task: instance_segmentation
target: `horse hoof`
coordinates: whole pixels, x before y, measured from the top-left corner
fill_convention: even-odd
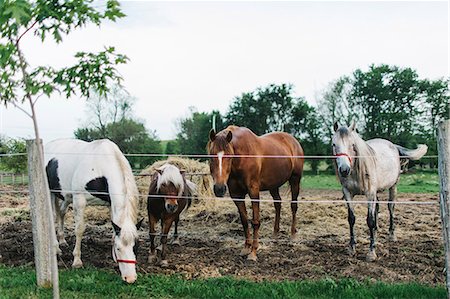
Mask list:
[[[256,253],[252,252],[249,254],[248,253],[247,260],[249,261],[257,262],[255,261],[257,261],[257,257]]]
[[[350,256],[355,256],[356,252],[356,246],[354,245],[350,245],[347,247],[347,251]]]
[[[156,254],[150,254],[148,257],[148,263],[152,264],[157,262],[157,258]]]
[[[59,246],[57,246],[56,249],[56,254],[58,255],[62,255],[62,252]]]
[[[72,268],[78,269],[83,267],[83,262],[82,264],[81,260],[79,261],[74,261],[72,265]]]
[[[375,252],[373,250],[371,253],[370,251],[367,255],[366,260],[368,262],[372,262],[376,260],[377,258],[377,256]]]
[[[68,244],[66,240],[64,239],[63,239],[58,242],[59,244],[59,246],[68,246]]]
[[[162,251],[162,245],[160,245],[155,249],[158,251]]]
[[[180,246],[181,244],[178,238],[176,239],[175,239],[170,243],[173,245],[175,245]]]
[[[242,249],[240,253],[240,256],[245,256],[250,254],[251,253],[251,249],[250,247],[246,247]]]
[[[167,260],[162,260],[159,262],[159,266],[162,268],[166,268],[170,265],[169,264]]]
[[[297,241],[298,239],[298,234],[296,233],[292,234],[291,233],[290,240],[293,241]]]
[[[398,240],[396,235],[394,234],[390,234],[389,237],[389,241],[392,242],[397,242]]]

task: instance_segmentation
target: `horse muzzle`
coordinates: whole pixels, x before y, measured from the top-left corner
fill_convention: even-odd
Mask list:
[[[122,276],[122,280],[127,283],[130,284],[134,283],[136,280],[136,275],[132,276],[132,275],[128,276]]]
[[[338,172],[339,170],[339,174],[343,177],[345,177],[349,176],[350,172],[351,172],[351,168],[347,167],[339,167]]]
[[[178,204],[166,204],[165,206],[166,210],[168,213],[172,213],[176,212],[178,208]]]
[[[215,184],[213,190],[214,188],[214,193],[216,197],[224,197],[225,193],[227,189],[226,185],[221,185]]]

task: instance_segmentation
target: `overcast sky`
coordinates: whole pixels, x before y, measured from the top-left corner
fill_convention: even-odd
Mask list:
[[[175,120],[189,115],[189,106],[208,112],[215,109],[225,113],[234,96],[273,83],[293,83],[296,96],[303,96],[313,105],[318,95],[333,80],[343,75],[348,75],[358,68],[366,70],[370,64],[385,63],[415,69],[422,78],[435,79],[449,75],[449,39],[448,2],[384,2],[148,2],[121,2],[127,17],[115,23],[104,23],[101,28],[89,27],[81,29],[70,35],[59,46],[49,41],[44,44],[31,35],[23,39],[23,48],[31,65],[65,66],[73,62],[73,54],[78,51],[100,51],[105,46],[115,46],[118,52],[126,54],[130,59],[129,64],[119,67],[127,91],[138,99],[134,108],[136,116],[145,121],[146,127],[155,131],[162,140],[174,138],[176,131]],[[84,100],[78,98],[64,99],[56,96],[51,99],[40,99],[38,103],[38,121],[44,142],[63,137],[73,137],[73,131],[86,121]],[[32,121],[15,107],[1,107],[0,134],[12,137],[33,138]]]

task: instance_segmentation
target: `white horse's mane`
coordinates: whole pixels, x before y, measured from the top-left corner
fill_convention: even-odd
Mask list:
[[[124,208],[121,219],[121,231],[120,235],[122,241],[125,245],[130,243],[132,240],[136,239],[138,235],[136,227],[137,218],[138,214],[138,200],[139,194],[138,190],[131,167],[128,161],[117,146],[114,147],[115,156],[118,162],[123,174],[124,184],[125,203]]]
[[[158,175],[157,187],[157,191],[159,191],[160,187],[164,184],[173,183],[175,187],[179,190],[179,192],[178,196],[182,195],[184,191],[185,182],[182,175],[181,174],[179,169],[175,166],[171,164],[166,163],[157,169],[163,173]]]
[[[365,142],[355,131],[351,131],[349,135],[354,141],[355,149],[357,158],[355,158],[354,169],[356,172],[360,189],[360,190],[365,191],[369,190],[371,186],[370,185],[371,179],[374,173],[376,165],[375,157],[375,153],[372,147]]]

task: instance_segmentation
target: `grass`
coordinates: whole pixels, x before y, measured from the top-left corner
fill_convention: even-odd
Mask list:
[[[398,186],[398,192],[403,193],[439,193],[439,177],[436,169],[435,171],[428,170],[421,170],[414,173],[401,174]],[[341,187],[335,175],[331,174],[326,174],[314,175],[306,171],[302,179],[302,188],[309,189],[341,190]]]
[[[229,277],[204,279],[187,280],[178,275],[167,276],[163,275],[140,275],[138,281],[132,285],[125,285],[115,272],[87,268],[76,270],[60,270],[60,290],[61,298],[417,298],[446,298],[446,289],[442,286],[430,286],[413,283],[391,284],[380,282],[359,282],[353,279],[346,278],[338,280],[327,278],[316,281],[293,281],[273,282],[267,281],[258,283]],[[51,290],[36,287],[35,271],[31,268],[25,267],[8,267],[0,265],[0,298],[51,298]]]

